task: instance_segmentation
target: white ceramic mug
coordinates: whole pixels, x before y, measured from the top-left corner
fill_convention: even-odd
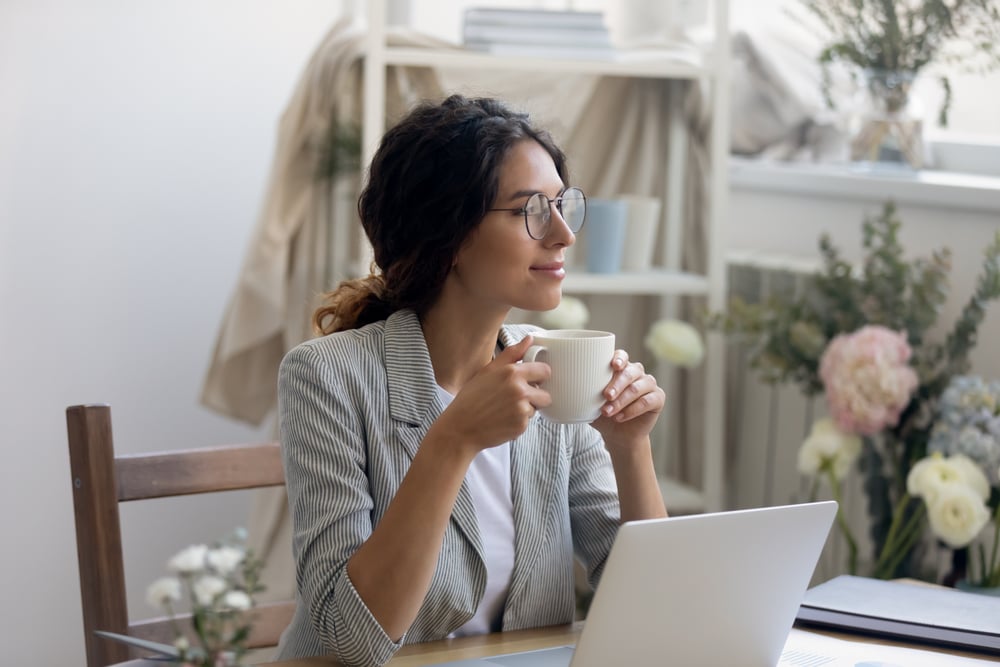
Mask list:
[[[533,344],[522,359],[527,362],[540,361],[548,364],[551,369],[551,377],[539,386],[550,394],[552,401],[550,405],[539,410],[542,415],[555,422],[563,423],[592,422],[600,416],[600,410],[605,402],[603,391],[612,378],[611,363],[615,348],[615,335],[609,332],[588,330],[573,330],[565,329],[533,332]]]

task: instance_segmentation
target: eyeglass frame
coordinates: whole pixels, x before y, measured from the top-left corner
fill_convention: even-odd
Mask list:
[[[552,212],[552,206],[556,204],[557,210],[562,218],[562,202],[567,192],[574,190],[579,193],[583,200],[584,216],[579,228],[575,230],[569,230],[575,235],[583,228],[586,218],[587,199],[586,195],[580,187],[573,186],[565,189],[556,199],[551,199],[542,192],[536,192],[529,195],[524,206],[517,208],[495,208],[487,209],[487,212],[500,211],[516,212],[523,215],[526,230],[530,238],[537,240],[542,240],[548,233],[551,228]],[[540,237],[536,237],[532,234],[528,220],[527,204],[532,198],[538,196],[542,196],[548,203],[546,210],[548,213],[548,219],[544,222],[547,226],[544,234]]]

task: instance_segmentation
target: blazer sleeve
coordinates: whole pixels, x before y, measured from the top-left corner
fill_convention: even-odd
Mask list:
[[[293,549],[296,565],[296,582],[301,602],[308,606],[310,619],[323,645],[345,665],[383,665],[401,647],[386,634],[355,589],[346,570],[347,561],[372,533],[372,502],[366,470],[362,391],[360,384],[349,381],[354,373],[332,355],[318,353],[308,343],[295,348],[285,356],[279,371],[279,423],[290,510],[293,523]]]
[[[570,426],[571,455],[568,496],[574,551],[586,569],[590,586],[596,587],[615,538],[620,521],[620,508],[611,460],[600,434],[587,424]]]

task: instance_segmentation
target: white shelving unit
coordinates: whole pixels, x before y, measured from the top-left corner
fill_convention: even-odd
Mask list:
[[[678,296],[704,296],[711,311],[724,309],[726,286],[724,253],[728,195],[728,147],[729,79],[728,0],[713,0],[714,42],[710,53],[702,59],[685,52],[653,52],[606,60],[541,59],[530,57],[499,56],[460,49],[391,48],[386,42],[386,0],[368,0],[368,27],[364,76],[364,110],[362,134],[363,163],[368,165],[384,130],[386,65],[407,65],[437,68],[571,73],[680,80],[701,79],[709,84],[713,120],[710,137],[711,174],[708,189],[706,274],[698,275],[681,272],[683,182],[686,138],[680,113],[670,113],[670,137],[662,239],[663,266],[648,272],[607,275],[571,273],[563,286],[566,293],[660,296],[662,314],[672,316]],[[669,507],[674,513],[722,510],[725,504],[723,453],[724,419],[724,348],[721,334],[708,334],[705,362],[703,477],[700,489],[691,488],[667,479],[660,480]],[[363,265],[367,265],[370,248],[363,246],[358,253]]]

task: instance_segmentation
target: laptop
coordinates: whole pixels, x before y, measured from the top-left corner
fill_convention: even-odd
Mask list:
[[[741,665],[767,667],[776,666],[836,514],[836,501],[810,503],[629,522],[620,527],[577,645],[441,663],[450,667],[564,667]]]

